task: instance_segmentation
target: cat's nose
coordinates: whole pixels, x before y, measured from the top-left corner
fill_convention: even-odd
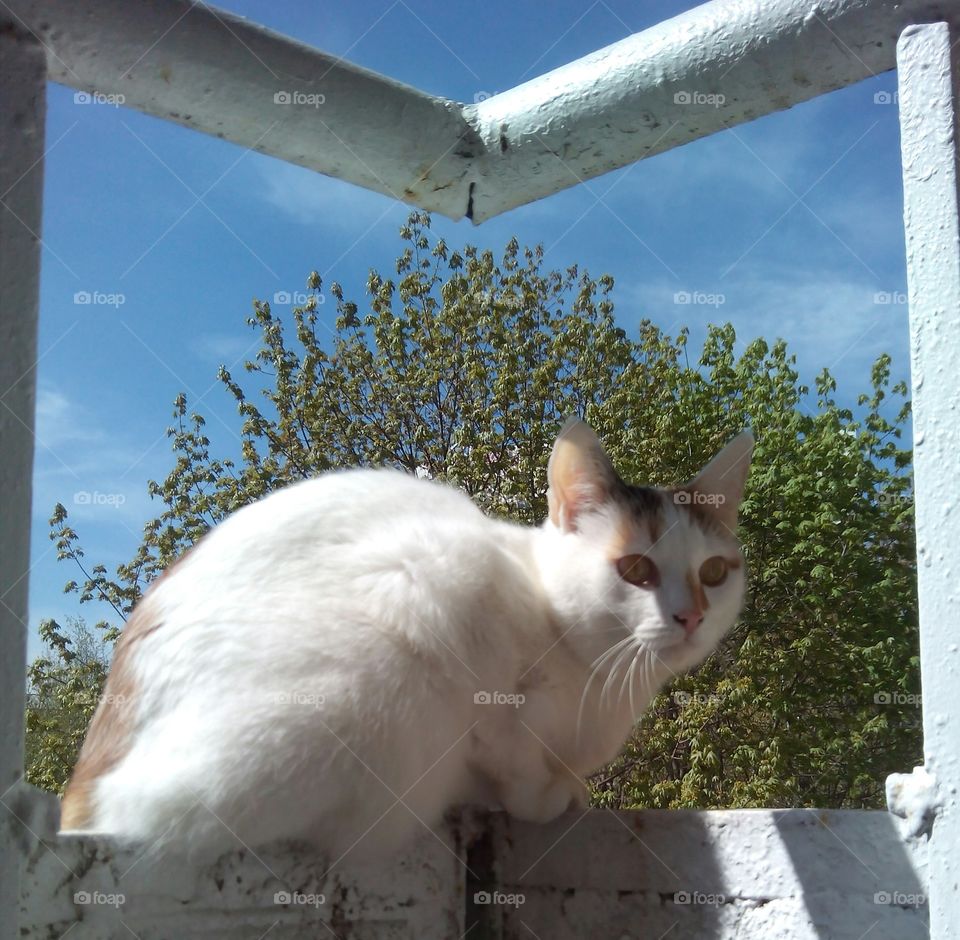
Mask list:
[[[703,612],[698,608],[692,608],[680,612],[673,615],[673,619],[682,626],[687,637],[691,636],[701,624],[704,618]]]

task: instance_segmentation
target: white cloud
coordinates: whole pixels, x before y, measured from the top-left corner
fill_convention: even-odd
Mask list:
[[[79,605],[75,595],[63,596],[62,586],[69,579],[82,580],[83,574],[72,561],[57,562],[55,547],[49,539],[48,518],[56,502],[67,508],[71,525],[78,530],[88,572],[94,564],[104,563],[110,575],[118,563],[131,559],[142,538],[142,523],[156,515],[160,507],[147,496],[145,478],[161,479],[169,468],[170,460],[165,438],[160,432],[149,449],[137,435],[141,429],[110,426],[81,403],[63,393],[59,387],[41,380],[37,399],[36,452],[34,468],[29,623],[34,629],[44,617],[84,616],[91,623],[104,617],[116,618],[103,603]],[[40,652],[36,634],[30,630],[30,655]]]
[[[36,436],[50,448],[56,448],[64,444],[80,440],[94,441],[102,438],[102,433],[90,427],[85,427],[83,422],[78,420],[78,409],[67,396],[50,386],[41,384],[37,392],[36,415]]]
[[[355,233],[360,226],[384,227],[392,236],[397,226],[410,211],[409,207],[392,198],[301,167],[278,160],[262,158],[256,162],[259,178],[258,197],[294,221],[303,225],[331,227]]]
[[[143,482],[144,476],[163,472],[154,455],[163,452],[152,448],[147,453],[155,466],[141,465],[145,448],[134,444],[119,431],[107,428],[85,408],[50,384],[42,383],[38,389],[34,486],[34,522],[45,520],[56,501],[64,503],[71,517],[118,529],[139,538],[139,527],[156,507],[152,505]],[[130,473],[130,469],[139,465],[137,473]]]
[[[254,355],[262,339],[261,335],[250,330],[245,330],[241,332],[215,333],[200,334],[191,338],[191,350],[200,359],[226,365],[228,369],[233,368]]]
[[[902,292],[878,291],[868,276],[842,275],[805,270],[799,265],[767,266],[764,275],[682,285],[665,280],[631,285],[619,284],[616,292],[619,317],[628,326],[646,316],[674,336],[682,325],[691,328],[691,352],[695,354],[709,323],[732,322],[737,331],[739,349],[754,338],[786,339],[790,353],[796,354],[802,380],[810,384],[824,366],[853,392],[867,391],[870,367],[880,353],[889,352],[893,358],[895,375],[907,377],[909,348],[906,302]]]

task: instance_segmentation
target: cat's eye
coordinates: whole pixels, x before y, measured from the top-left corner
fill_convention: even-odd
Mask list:
[[[699,570],[699,578],[702,584],[712,587],[720,585],[725,581],[728,573],[728,562],[721,556],[713,556],[705,561],[701,566]]]
[[[634,554],[621,557],[617,562],[617,568],[620,575],[625,581],[636,586],[649,587],[655,587],[659,582],[659,573],[653,561],[643,554]]]

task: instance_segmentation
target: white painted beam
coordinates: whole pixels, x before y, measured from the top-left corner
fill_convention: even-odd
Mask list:
[[[27,22],[47,46],[51,78],[79,89],[123,97],[127,105],[457,219],[466,215],[479,222],[627,164],[894,68],[896,38],[907,24],[949,17],[960,23],[960,6],[931,0],[715,0],[474,106],[437,98],[352,65],[222,11],[186,0],[6,0],[0,13]],[[274,94],[302,95],[301,103],[274,104]]]
[[[47,47],[50,79],[83,91],[103,95],[136,109],[403,200],[457,219],[467,212],[470,158],[479,150],[479,141],[455,102],[437,98],[324,53],[222,10],[189,0],[9,0],[0,6],[0,19],[13,17],[31,28]]]
[[[895,67],[895,42],[905,25],[948,15],[960,21],[958,4],[912,0],[714,0],[465,110],[478,127],[486,148],[473,196],[474,220],[478,222],[609,171],[716,132],[789,107]]]
[[[44,142],[45,58],[38,42],[10,30],[0,32],[0,311],[0,923],[8,936],[16,935],[20,858],[19,844],[9,836],[20,826],[8,808],[16,798],[23,769],[23,740],[30,533],[35,399],[43,153]]]
[[[931,940],[955,938],[960,919],[960,678],[960,593],[957,586],[956,546],[960,545],[960,448],[958,404],[960,400],[960,204],[958,197],[958,44],[960,32],[943,22],[906,28],[898,44],[898,70],[913,395],[914,465],[925,773],[896,778],[888,789],[915,834],[929,832]]]

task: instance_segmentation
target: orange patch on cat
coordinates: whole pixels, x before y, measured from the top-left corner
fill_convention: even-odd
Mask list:
[[[97,781],[117,765],[129,751],[132,741],[137,690],[131,658],[137,644],[162,625],[150,589],[137,605],[118,639],[110,671],[99,703],[93,717],[61,803],[61,830],[75,830],[89,828],[94,817],[93,792]],[[185,559],[186,553],[156,579],[152,587],[171,574],[173,569]]]
[[[686,579],[695,603],[700,610],[705,613],[709,608],[709,603],[702,585],[698,576],[694,571],[688,569]]]

